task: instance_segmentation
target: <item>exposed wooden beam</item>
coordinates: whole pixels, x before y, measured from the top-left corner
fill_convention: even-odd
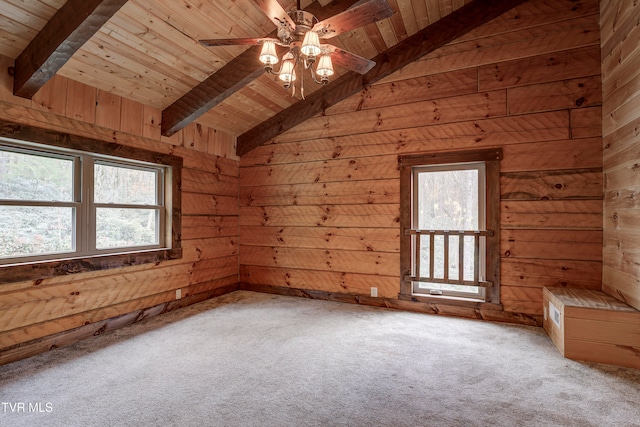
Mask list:
[[[410,37],[375,57],[376,66],[364,75],[348,72],[324,88],[313,93],[305,99],[298,102],[239,136],[237,146],[237,154],[241,156],[246,153],[321,112],[330,106],[353,95],[405,66],[508,11],[526,0],[475,0],[432,24]]]
[[[223,101],[237,91],[264,73],[262,66],[258,59],[262,46],[253,46],[235,58],[199,84],[162,111],[161,132],[162,136],[170,136],[177,132]]]
[[[162,112],[161,134],[165,136],[170,136],[192,122],[258,77],[264,72],[262,64],[257,60],[262,46],[253,46],[231,61],[215,73],[210,76],[176,101]],[[316,16],[320,21],[343,11],[357,2],[353,0],[335,0],[323,8],[316,2],[305,9]],[[266,37],[276,37],[275,31]]]
[[[53,77],[56,73],[86,41],[90,39],[128,0],[68,0],[55,14],[18,57],[15,62],[14,95],[30,99],[45,83]]]

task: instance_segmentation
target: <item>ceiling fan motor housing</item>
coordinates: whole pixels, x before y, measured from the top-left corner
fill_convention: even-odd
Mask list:
[[[308,12],[301,10],[293,10],[287,13],[294,22],[296,26],[294,30],[293,35],[296,40],[304,38],[304,36],[318,21],[316,17],[312,14]]]

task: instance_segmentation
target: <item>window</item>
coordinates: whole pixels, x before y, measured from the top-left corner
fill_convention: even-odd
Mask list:
[[[401,261],[402,273],[401,296],[464,300],[479,302],[499,302],[499,265],[499,168],[500,150],[478,150],[466,152],[400,156],[402,201],[401,212]]]
[[[89,216],[89,224],[95,224],[95,233],[91,233],[95,238],[95,250],[105,250],[115,248],[128,248],[144,247],[155,248],[165,246],[162,231],[165,227],[164,202],[164,175],[167,167],[148,165],[139,165],[127,163],[113,163],[106,160],[96,160],[93,169],[93,201],[95,208],[88,213],[96,218]],[[90,241],[92,249],[94,242]]]
[[[28,141],[0,137],[0,281],[32,279],[44,273],[44,277],[60,274],[151,262],[180,257],[180,196],[178,191],[182,164],[181,158],[68,135],[63,138],[52,138],[48,132],[35,128],[21,127],[19,131],[32,139]],[[92,152],[78,150],[82,146],[91,147]],[[50,139],[56,146],[42,144]],[[29,270],[40,271],[29,275]]]
[[[50,254],[72,253],[75,249],[74,234],[74,220],[78,204],[74,183],[80,180],[76,176],[76,170],[79,160],[74,156],[40,152],[33,150],[21,149],[14,146],[6,146],[3,142],[0,146],[0,174],[2,181],[0,188],[0,264],[15,262],[14,258],[24,257],[43,258]]]

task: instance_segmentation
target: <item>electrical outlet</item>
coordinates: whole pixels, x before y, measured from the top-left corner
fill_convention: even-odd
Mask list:
[[[177,289],[176,292],[176,300],[177,300],[182,298],[182,293],[181,289]]]
[[[370,289],[371,297],[378,297],[378,288],[376,287],[371,287]]]

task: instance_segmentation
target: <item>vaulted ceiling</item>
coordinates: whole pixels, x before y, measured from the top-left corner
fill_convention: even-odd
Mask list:
[[[276,126],[278,130],[286,130],[282,123],[282,112],[301,100],[290,95],[272,75],[263,73],[257,55],[259,48],[248,46],[204,47],[198,39],[265,37],[277,28],[252,0],[0,0],[0,54],[14,59],[27,55],[26,65],[39,61],[37,57],[58,34],[85,31],[87,40],[74,46],[83,35],[74,34],[52,44],[59,50],[50,54],[48,67],[55,73],[117,95],[163,110],[163,133],[178,130],[182,120],[198,122],[246,139],[259,131]],[[358,91],[371,80],[381,78],[416,55],[424,54],[424,42],[432,43],[431,50],[455,37],[491,18],[491,13],[476,19],[485,9],[498,14],[521,1],[492,0],[387,0],[395,13],[390,17],[331,39],[332,44],[363,57],[391,64],[368,77],[356,76],[342,86]],[[343,11],[354,4],[356,0],[301,0],[301,7],[322,19]],[[476,9],[456,18],[462,27],[440,39],[439,33],[446,33],[453,23],[444,18],[462,9],[474,2]],[[310,95],[321,88],[308,79],[305,85],[305,93],[310,101],[308,114],[316,114],[323,106]],[[76,21],[87,3],[97,4],[99,8],[82,29]],[[329,92],[335,84],[355,73],[337,67],[331,83],[320,90]],[[277,0],[285,10],[296,9],[296,0]],[[321,102],[337,102],[347,94],[343,88],[340,95],[334,95]],[[65,3],[70,12],[60,16]],[[40,74],[30,73],[36,81]],[[419,40],[407,43],[420,34]]]

